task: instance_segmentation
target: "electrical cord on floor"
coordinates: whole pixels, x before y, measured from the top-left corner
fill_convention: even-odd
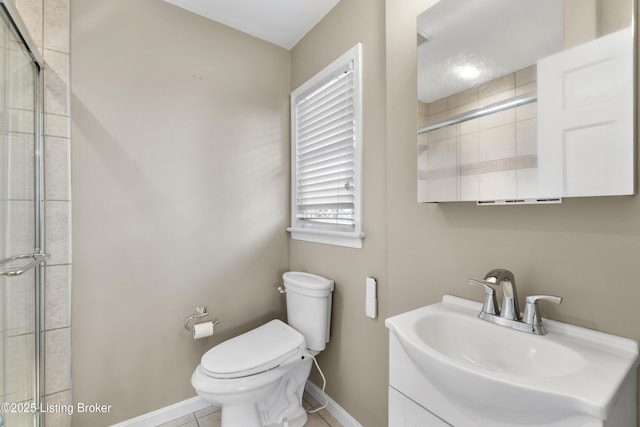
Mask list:
[[[321,406],[313,409],[307,410],[307,413],[311,414],[319,411],[326,408],[329,402],[328,401],[328,395],[327,397],[325,391],[326,383],[326,379],[321,369],[320,368],[316,359],[314,356],[311,356],[315,364],[315,365],[321,376],[323,381],[322,390],[322,392],[325,396],[325,403]]]

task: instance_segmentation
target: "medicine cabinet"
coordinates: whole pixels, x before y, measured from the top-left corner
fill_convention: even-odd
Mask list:
[[[635,0],[441,0],[432,2],[430,7],[417,17],[418,133],[418,202],[475,201],[482,203],[547,203],[566,197],[626,195],[635,193],[634,114],[635,109],[634,54]]]

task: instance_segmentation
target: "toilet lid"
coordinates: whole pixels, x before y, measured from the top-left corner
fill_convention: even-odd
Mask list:
[[[276,319],[250,331],[219,344],[208,351],[201,359],[201,366],[209,375],[219,378],[237,378],[256,374],[276,367],[285,361],[299,354],[305,347],[304,337],[298,332],[283,322]]]

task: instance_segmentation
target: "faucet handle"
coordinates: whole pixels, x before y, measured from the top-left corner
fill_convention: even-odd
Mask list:
[[[544,300],[559,304],[562,302],[562,298],[557,296],[547,295],[532,295],[526,297],[525,301],[526,303],[522,321],[527,324],[536,326],[540,326],[542,323],[538,307],[537,300]]]
[[[495,283],[473,279],[469,279],[469,285],[478,285],[483,287],[485,291],[485,297],[483,305],[482,312],[493,315],[498,315],[499,313],[494,287],[498,285]]]

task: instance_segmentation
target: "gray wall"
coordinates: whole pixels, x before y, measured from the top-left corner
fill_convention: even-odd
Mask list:
[[[480,300],[479,291],[466,285],[469,277],[480,277],[492,267],[505,267],[515,272],[520,294],[553,293],[566,297],[562,305],[541,307],[546,316],[640,340],[639,286],[640,200],[636,197],[570,199],[557,206],[476,207],[473,203],[416,204],[415,17],[431,0],[343,0],[289,53],[153,0],[99,2],[95,0],[72,3],[72,35],[74,235],[73,373],[74,400],[113,403],[116,412],[100,420],[106,424],[135,416],[194,395],[188,380],[202,353],[215,343],[282,312],[282,302],[272,291],[282,272],[290,268],[322,274],[336,281],[331,342],[318,359],[328,379],[327,393],[367,427],[387,426],[387,332],[384,317],[437,301],[447,293]],[[289,244],[283,230],[288,224],[288,93],[358,42],[363,42],[364,82],[364,248],[359,250],[295,241]],[[185,316],[199,303],[206,303],[223,322],[216,338],[195,342],[181,329]],[[369,275],[379,279],[379,319],[371,320],[364,316],[364,278]]]
[[[542,316],[640,340],[640,311],[637,307],[640,300],[640,262],[640,200],[639,196],[565,199],[563,205],[476,207],[474,203],[416,204],[415,145],[416,112],[415,99],[415,16],[426,7],[430,0],[387,0],[387,186],[396,190],[388,192],[388,314],[392,315],[438,301],[444,293],[480,300],[482,296],[478,289],[467,285],[467,278],[480,278],[493,267],[507,268],[514,272],[521,297],[535,293],[557,294],[565,298],[561,305],[541,304]]]
[[[386,274],[387,209],[386,130],[384,25],[385,7],[383,0],[342,0],[322,21],[293,48],[291,54],[293,90],[357,43],[362,41],[363,81],[363,230],[366,235],[362,250],[297,241],[291,241],[291,269],[309,271],[334,279],[336,286],[333,297],[332,334],[330,343],[319,357],[319,362],[327,377],[327,393],[366,427],[386,425],[386,408],[388,360],[387,335],[384,323],[387,301],[385,297],[387,285]],[[364,289],[366,276],[378,278],[379,316],[375,321],[365,317]],[[321,386],[321,379],[314,373],[311,380]]]
[[[289,107],[290,67],[289,52],[157,0],[113,1],[84,0],[72,3],[72,109],[73,259],[73,401],[112,404],[112,412],[104,416],[74,414],[74,425],[109,425],[195,396],[189,380],[203,353],[218,342],[283,314],[283,300],[274,288],[289,265],[287,225],[289,206]],[[184,319],[201,303],[221,322],[214,338],[195,340],[183,328]]]
[[[336,280],[332,341],[319,359],[327,374],[329,394],[366,427],[387,426],[386,385],[388,381],[386,339],[387,333],[382,320],[372,321],[364,317],[364,279],[367,274],[379,277],[379,305],[381,318],[439,301],[445,293],[477,300],[481,299],[480,291],[467,285],[468,278],[480,278],[493,267],[508,268],[515,273],[521,297],[534,293],[559,294],[566,299],[560,307],[541,303],[541,309],[547,317],[640,340],[640,312],[636,307],[640,297],[638,254],[640,250],[640,200],[637,196],[566,199],[562,205],[477,207],[474,203],[420,204],[416,203],[416,102],[415,19],[433,0],[386,0],[385,12],[380,2],[343,0],[330,14],[292,50],[292,89],[358,41],[363,41],[365,114],[364,119],[364,231],[367,236],[362,251],[298,242],[291,243],[291,267],[326,275]],[[379,134],[386,131],[386,139]]]

